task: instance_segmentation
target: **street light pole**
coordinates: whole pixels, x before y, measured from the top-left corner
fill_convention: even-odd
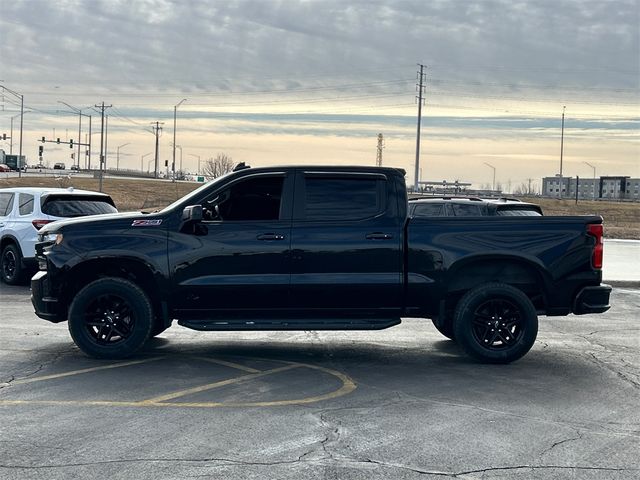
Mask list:
[[[148,152],[150,153],[143,154],[141,157],[141,173],[143,173],[144,172],[143,167],[143,162],[145,157],[155,152]]]
[[[495,191],[495,185],[496,169],[494,166],[486,162],[483,163],[493,169],[493,177],[492,190]]]
[[[82,116],[88,117],[90,126],[89,131],[89,139],[91,134],[91,116],[86,114],[82,114],[82,109],[75,107],[63,101],[58,101],[58,102],[68,107],[79,115],[78,140],[78,147],[76,164],[79,168],[80,164],[81,146],[81,134],[82,120]],[[90,150],[90,144],[89,146],[89,152]],[[84,167],[87,167],[86,163]]]
[[[125,146],[130,145],[130,143],[127,143],[117,146],[117,163],[116,170],[119,170],[119,154],[120,148]]]
[[[190,154],[188,155],[190,155],[197,158],[198,160],[197,175],[200,175],[200,159],[201,159],[200,155]]]
[[[176,133],[177,111],[178,107],[187,100],[186,98],[181,100],[178,104],[174,106],[173,139],[173,151],[172,166],[173,180],[175,183],[175,167]]]
[[[562,191],[564,186],[563,177],[563,146],[564,130],[565,112],[566,106],[563,106],[561,126],[561,141],[560,164],[560,182],[559,197],[562,198]]]
[[[13,137],[13,122],[14,118],[16,118],[22,114],[17,114],[13,116],[12,116],[10,120],[10,155],[12,155]]]
[[[0,85],[3,91],[6,91],[18,98],[20,98],[20,131],[19,154],[18,161],[15,163],[18,168],[18,175],[20,179],[21,177],[22,168],[20,164],[22,158],[23,136],[23,127],[24,105],[24,95],[18,93],[10,89],[3,85]]]
[[[585,161],[582,163],[584,163],[593,169],[593,200],[597,199],[596,198],[596,167]]]

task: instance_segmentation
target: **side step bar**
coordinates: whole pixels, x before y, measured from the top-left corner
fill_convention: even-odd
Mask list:
[[[244,331],[267,330],[379,330],[391,327],[401,323],[401,318],[390,318],[388,319],[289,319],[283,320],[267,319],[199,320],[179,320],[178,324],[194,330],[205,331]]]

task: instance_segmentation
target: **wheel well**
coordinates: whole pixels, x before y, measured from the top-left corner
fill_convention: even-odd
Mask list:
[[[489,282],[497,282],[507,284],[517,288],[527,295],[537,310],[544,310],[546,303],[544,284],[542,275],[534,266],[521,261],[515,261],[511,259],[498,259],[496,260],[486,260],[470,263],[452,271],[447,284],[447,310],[453,310],[460,297],[467,291]]]
[[[68,306],[80,290],[91,282],[100,278],[111,277],[123,278],[131,281],[140,287],[150,299],[156,322],[162,322],[163,309],[161,299],[152,270],[142,262],[131,259],[99,259],[81,263],[68,272],[66,276],[70,279],[65,288],[65,302]]]
[[[4,236],[0,241],[0,252],[2,252],[6,246],[12,244],[16,246],[21,254],[22,254],[18,241],[14,238],[10,236]]]

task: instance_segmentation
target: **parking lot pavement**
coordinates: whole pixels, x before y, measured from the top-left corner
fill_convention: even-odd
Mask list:
[[[391,329],[374,332],[195,332],[175,326],[153,341],[137,357],[119,362],[88,359],[72,344],[65,324],[53,325],[34,317],[26,287],[0,287],[0,479],[80,478],[141,479],[173,478],[394,479],[462,478],[629,479],[640,477],[640,358],[640,290],[614,289],[611,311],[603,315],[541,319],[538,341],[528,356],[510,366],[477,365],[459,353],[457,346],[439,335],[429,321],[409,320]]]

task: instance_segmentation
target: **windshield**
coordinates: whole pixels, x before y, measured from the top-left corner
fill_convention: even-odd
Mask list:
[[[43,214],[59,217],[71,218],[89,215],[93,215],[111,213],[117,213],[117,209],[113,206],[112,201],[109,197],[75,196],[70,196],[51,196],[45,197],[41,209]]]
[[[193,199],[198,197],[204,190],[208,190],[214,185],[220,182],[225,179],[229,176],[235,172],[230,172],[217,178],[210,182],[203,184],[202,186],[191,192],[185,196],[180,198],[166,207],[161,210],[161,212],[166,212],[171,210],[178,206],[178,205],[183,204],[186,206],[190,205],[189,201]]]

